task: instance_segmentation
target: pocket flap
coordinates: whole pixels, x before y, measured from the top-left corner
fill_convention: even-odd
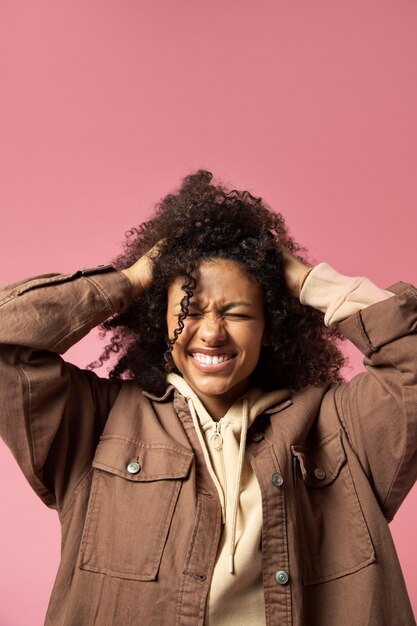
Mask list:
[[[323,439],[315,446],[309,447],[297,445],[292,445],[291,450],[294,456],[299,460],[302,477],[305,483],[310,487],[323,487],[335,480],[339,473],[341,468],[346,461],[346,457],[341,438],[341,431],[339,430]]]
[[[178,445],[167,443],[155,443],[139,441],[134,442],[122,437],[111,435],[102,435],[92,465],[96,468],[106,471],[135,482],[143,482],[159,480],[179,479],[184,478],[188,475],[193,458],[193,453]]]

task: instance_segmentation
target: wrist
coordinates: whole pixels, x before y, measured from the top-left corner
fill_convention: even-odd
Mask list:
[[[299,284],[299,288],[298,297],[299,297],[306,281],[306,280],[313,269],[313,266],[310,267],[306,266],[306,270],[302,276],[301,277]]]
[[[145,291],[138,275],[134,272],[132,268],[127,268],[120,271],[127,277],[127,278],[131,284],[134,298],[139,297]]]

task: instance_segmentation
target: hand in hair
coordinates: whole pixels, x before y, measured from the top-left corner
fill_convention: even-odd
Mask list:
[[[287,249],[281,246],[281,250],[284,260],[285,276],[288,288],[291,294],[298,298],[303,284],[307,274],[311,271],[312,267],[304,263]]]
[[[153,280],[153,260],[159,256],[163,240],[161,240],[156,244],[145,254],[141,257],[132,265],[128,268],[122,270],[122,274],[123,272],[131,282],[133,289],[134,297],[138,297],[144,294],[144,292],[148,290],[152,284]]]

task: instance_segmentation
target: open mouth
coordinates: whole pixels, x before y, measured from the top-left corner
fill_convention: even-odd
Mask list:
[[[213,355],[211,355],[196,351],[197,352],[190,352],[189,355],[197,368],[203,371],[220,371],[228,367],[235,358],[236,358],[237,354],[229,353],[220,353]]]
[[[216,365],[233,359],[237,355],[227,354],[221,354],[212,356],[196,352],[191,354],[192,358],[204,365]]]

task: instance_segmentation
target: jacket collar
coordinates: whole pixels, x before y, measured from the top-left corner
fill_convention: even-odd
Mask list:
[[[158,396],[147,391],[146,390],[142,390],[142,394],[152,400],[158,402],[162,402],[166,400],[171,394],[175,388],[174,386],[170,384],[167,388],[163,395]]]
[[[286,408],[292,404],[291,393],[289,390],[287,397],[262,412],[265,414],[273,414],[278,412]],[[175,388],[172,384],[169,384],[166,389],[163,395],[159,395],[153,394],[145,390],[141,391],[143,395],[156,402],[163,402],[167,400],[173,392]]]

